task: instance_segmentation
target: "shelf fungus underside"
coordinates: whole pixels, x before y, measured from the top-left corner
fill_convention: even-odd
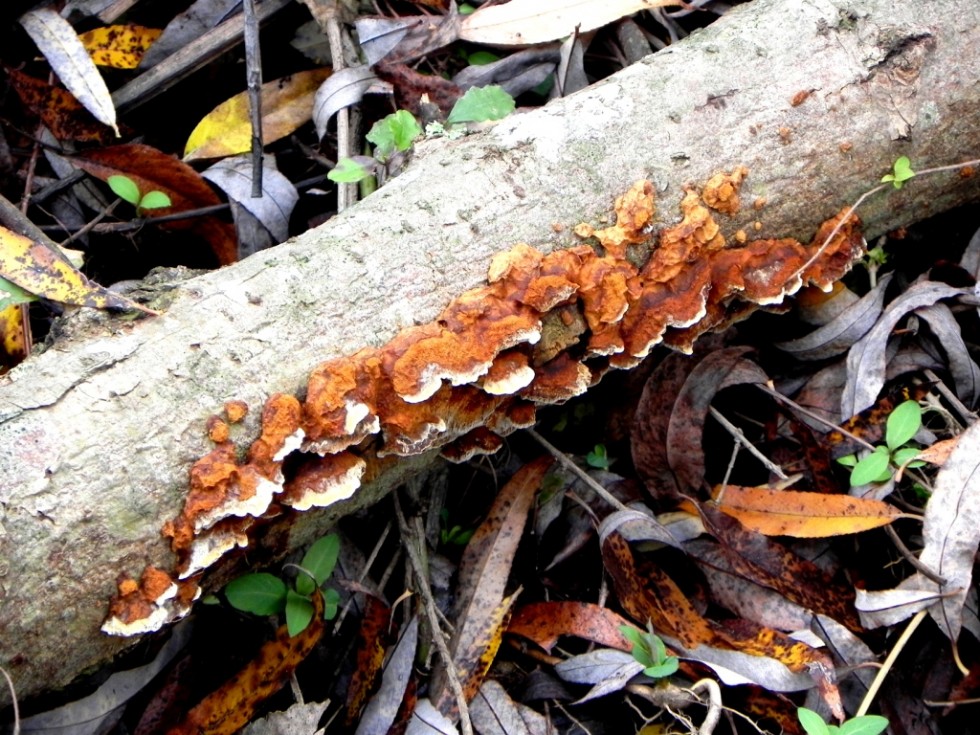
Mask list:
[[[561,403],[588,390],[608,369],[633,367],[659,343],[687,353],[700,335],[735,322],[757,308],[777,304],[806,284],[828,290],[864,252],[858,219],[843,213],[821,225],[809,245],[787,238],[727,243],[713,213],[731,214],[738,210],[738,190],[746,170],[713,176],[701,190],[688,189],[680,205],[681,222],[655,232],[653,186],[640,180],[615,202],[616,224],[600,230],[584,223],[574,229],[583,244],[545,254],[522,243],[492,259],[486,285],[461,294],[433,322],[403,330],[386,345],[325,362],[312,370],[303,402],[286,393],[270,396],[263,410],[261,434],[240,461],[221,421],[213,417],[208,430],[217,447],[193,465],[184,510],[162,528],[178,560],[172,573],[149,566],[139,581],[123,576],[102,630],[122,636],[150,632],[185,614],[200,593],[198,584],[205,570],[229,550],[249,544],[249,534],[269,513],[324,507],[347,498],[378,474],[382,465],[436,448],[454,462],[497,450],[508,433],[533,425],[537,405]],[[282,462],[291,452],[303,454],[289,478],[283,478]],[[240,419],[241,407],[235,404],[226,410],[229,421]]]

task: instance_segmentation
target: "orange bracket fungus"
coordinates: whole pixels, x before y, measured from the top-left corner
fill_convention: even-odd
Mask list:
[[[162,529],[178,559],[173,574],[149,568],[141,581],[123,579],[102,630],[119,636],[152,631],[187,612],[204,571],[229,550],[249,544],[249,532],[264,517],[329,505],[351,496],[362,483],[377,475],[379,463],[436,449],[455,462],[500,448],[503,436],[534,424],[536,405],[560,403],[586,391],[609,369],[635,366],[659,343],[687,353],[700,335],[738,321],[756,308],[777,304],[806,284],[828,290],[864,251],[856,215],[842,222],[845,212],[822,224],[809,245],[786,238],[727,242],[712,211],[730,215],[739,209],[739,188],[747,170],[713,176],[700,191],[689,187],[680,204],[681,222],[656,232],[653,187],[649,181],[636,182],[615,204],[616,224],[599,230],[583,223],[573,230],[585,243],[546,254],[521,243],[491,259],[486,285],[462,293],[431,323],[405,329],[385,345],[323,363],[311,371],[303,403],[291,395],[272,395],[263,409],[261,432],[242,461],[237,455],[224,422],[213,418],[207,428],[217,447],[193,465],[184,510]],[[234,402],[225,406],[229,423],[238,421],[248,407]],[[289,478],[283,477],[283,459],[294,453],[302,454]]]

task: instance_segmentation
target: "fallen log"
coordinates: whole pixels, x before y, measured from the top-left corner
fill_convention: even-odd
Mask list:
[[[308,406],[286,398],[267,403],[272,394],[305,398],[310,373],[328,377],[365,346],[380,361],[400,330],[430,323],[456,297],[485,283],[492,260],[519,242],[532,243],[541,254],[583,245],[572,227],[589,222],[593,241],[615,248],[600,221],[635,181],[650,180],[658,209],[629,236],[675,232],[685,187],[746,166],[739,211],[715,216],[723,243],[739,248],[742,237],[814,241],[809,249],[787,245],[797,257],[820,250],[817,227],[874,185],[900,154],[919,168],[975,158],[980,140],[980,91],[970,70],[980,67],[971,30],[980,26],[980,6],[963,0],[927,4],[817,0],[803,5],[757,0],[696,35],[578,94],[459,141],[424,142],[406,171],[357,207],[292,241],[228,268],[179,282],[147,285],[160,317],[135,320],[81,311],[58,326],[51,345],[1,380],[0,385],[0,657],[23,697],[64,683],[123,649],[131,640],[100,633],[114,594],[119,632],[141,618],[120,601],[156,603],[188,566],[192,545],[212,528],[201,505],[188,514],[189,470],[224,472],[254,492],[279,471],[283,454],[309,439],[295,428],[308,427]],[[283,512],[258,536],[234,525],[223,542],[266,544],[273,554],[304,544],[354,508],[364,507],[436,458],[438,446],[424,443],[362,471],[352,497],[309,512]],[[873,196],[859,211],[868,238],[978,197],[980,180],[953,172],[916,179],[903,189]],[[439,372],[398,393],[409,405],[425,405],[458,378],[461,390],[484,378],[475,367],[469,376]],[[340,414],[341,432],[379,453],[370,426],[374,403]],[[229,554],[202,580],[206,587],[225,577],[237,560]],[[250,409],[239,423],[207,421],[243,405]],[[191,572],[174,599],[188,603],[198,582]],[[147,609],[161,621],[176,610],[170,598]],[[218,440],[227,429],[226,456],[216,455],[208,430]],[[623,280],[645,290],[652,280],[624,271]],[[781,271],[778,291],[802,274]],[[715,240],[701,222],[701,246]],[[497,345],[505,351],[525,344],[504,340]],[[838,244],[853,247],[853,229]],[[237,457],[250,447],[253,455],[239,465]],[[591,340],[599,321],[580,333]],[[637,296],[628,307],[643,316]],[[194,487],[212,488],[207,476]]]

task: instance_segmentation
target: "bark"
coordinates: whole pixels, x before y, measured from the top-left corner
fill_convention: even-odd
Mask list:
[[[648,178],[658,191],[660,222],[674,222],[683,185],[743,164],[749,168],[742,201],[767,200],[760,212],[747,207],[724,224],[728,233],[743,228],[759,236],[809,239],[818,224],[875,184],[899,155],[908,155],[917,169],[970,159],[980,150],[980,48],[975,42],[980,6],[972,0],[896,3],[885,0],[756,0],[687,40],[577,94],[457,142],[423,142],[410,168],[369,199],[318,229],[228,268],[157,288],[162,317],[134,320],[107,314],[78,313],[61,326],[53,343],[0,382],[0,664],[11,673],[21,697],[64,683],[130,644],[98,632],[119,572],[138,575],[148,562],[168,569],[174,564],[159,527],[182,508],[190,463],[210,450],[204,421],[233,398],[254,408],[233,435],[243,447],[256,437],[259,408],[273,391],[301,393],[309,371],[319,362],[388,341],[402,327],[431,320],[452,297],[484,280],[490,256],[522,240],[546,250],[570,244],[575,223],[599,221],[634,180]],[[978,177],[964,179],[954,172],[916,179],[902,190],[876,195],[860,211],[868,238],[978,197]],[[273,529],[280,549],[304,543],[350,509],[365,506],[433,458],[425,455],[399,465],[340,506],[287,518]]]

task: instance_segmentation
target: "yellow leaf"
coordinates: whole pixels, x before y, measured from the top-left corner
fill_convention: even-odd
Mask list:
[[[91,282],[81,273],[47,247],[0,226],[0,275],[28,292],[51,300],[74,305],[102,308],[136,309],[149,313],[157,313]]]
[[[80,40],[96,65],[119,69],[136,69],[148,49],[163,32],[159,29],[149,28],[133,24],[107,26],[97,28],[79,35]]]
[[[262,85],[262,111],[263,145],[267,145],[289,134],[311,119],[315,94],[320,85],[332,72],[328,67],[301,72]],[[220,104],[200,121],[189,137],[185,147],[184,161],[235,155],[249,151],[251,147],[251,128],[247,92],[243,92]]]
[[[781,490],[753,487],[726,486],[722,495],[718,486],[714,488],[719,510],[735,518],[745,527],[766,535],[782,535],[804,538],[826,537],[855,533],[889,524],[895,519],[908,516],[897,509],[881,501],[841,495]]]
[[[0,310],[0,366],[9,367],[19,363],[26,357],[28,349],[29,334],[25,331],[24,304],[17,304]]]

